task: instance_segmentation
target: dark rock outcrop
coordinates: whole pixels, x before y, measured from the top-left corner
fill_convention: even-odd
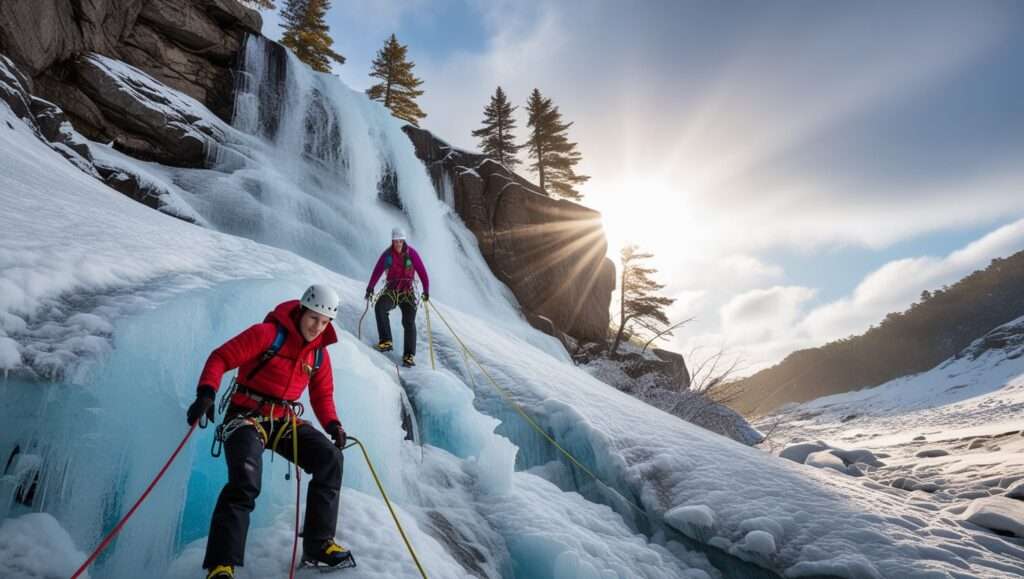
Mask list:
[[[68,120],[62,109],[53,103],[31,95],[31,81],[8,59],[0,54],[0,99],[7,103],[16,116],[43,142],[60,154],[82,171],[102,181],[115,190],[154,209],[183,220],[194,223],[196,218],[183,212],[173,204],[168,203],[171,193],[133,173],[131,169],[106,163],[95,158],[88,142],[75,129]]]
[[[234,68],[246,34],[259,33],[263,23],[258,12],[243,7],[235,0],[5,0],[0,3],[0,48],[33,80],[34,94],[61,107],[78,131],[93,140],[113,142],[117,149],[136,157],[179,166],[203,166],[208,143],[195,143],[194,134],[174,122],[161,123],[151,114],[141,120],[135,116],[137,110],[110,82],[109,75],[99,74],[90,54],[99,54],[131,65],[163,84],[192,97],[222,119],[229,122],[233,107]]]
[[[615,286],[615,266],[605,257],[607,246],[599,213],[575,203],[546,196],[526,180],[486,157],[454,149],[427,131],[407,126],[405,130],[414,144],[418,156],[427,166],[436,189],[444,200],[450,203],[476,237],[482,254],[497,277],[509,287],[527,313],[542,317],[553,323],[556,330],[583,341],[604,342],[607,336],[610,298]]]
[[[99,177],[92,165],[93,157],[85,140],[74,130],[61,109],[52,103],[31,95],[31,81],[7,58],[0,54],[0,99],[7,103],[16,116],[32,129],[38,138],[86,173]]]
[[[30,117],[39,134],[79,167],[133,198],[155,208],[163,208],[160,198],[167,195],[125,169],[93,162],[86,144],[77,135],[108,144],[129,156],[175,166],[202,167],[215,156],[221,128],[190,97],[227,122],[233,111],[237,69],[246,34],[260,32],[261,16],[233,0],[3,0],[0,4],[0,47],[26,74],[6,84],[28,87],[17,94],[2,95],[21,116]],[[495,275],[511,289],[530,321],[568,344],[567,335],[579,342],[605,342],[609,320],[608,306],[615,283],[614,265],[605,256],[607,246],[598,213],[573,202],[552,199],[509,170],[482,156],[458,151],[424,131],[408,127],[408,133],[440,193],[451,203],[478,241],[482,253]],[[277,93],[284,68],[284,50],[270,51],[269,80],[261,90]],[[382,195],[399,205],[397,181],[385,178],[381,184]],[[261,127],[272,136],[276,121],[261,118]],[[330,150],[337,138],[324,141]]]

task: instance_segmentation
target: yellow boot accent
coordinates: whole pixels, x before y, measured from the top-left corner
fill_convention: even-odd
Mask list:
[[[209,571],[207,575],[207,579],[234,579],[234,570],[233,566],[227,565],[218,565]]]
[[[325,550],[325,554],[330,555],[337,553],[344,553],[348,551],[347,549],[339,545],[332,540]]]

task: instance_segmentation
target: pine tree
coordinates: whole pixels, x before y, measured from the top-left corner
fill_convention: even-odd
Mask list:
[[[343,65],[345,61],[344,56],[332,50],[333,40],[329,34],[329,29],[325,22],[325,16],[331,5],[330,0],[287,0],[281,12],[282,26],[285,30],[280,43],[291,49],[300,60],[319,72],[331,72],[331,60]]]
[[[534,89],[527,103],[528,125],[531,129],[527,144],[530,158],[535,160],[530,167],[538,174],[540,189],[546,193],[549,188],[562,197],[579,200],[582,196],[575,187],[589,180],[589,176],[575,174],[574,167],[581,159],[581,155],[576,149],[577,144],[568,141],[567,132],[572,123],[563,123],[559,109],[552,104],[551,100],[543,97],[538,89]]]
[[[484,110],[483,128],[472,131],[472,135],[479,138],[482,152],[488,157],[497,161],[512,171],[521,162],[516,157],[516,153],[521,146],[517,146],[514,141],[514,132],[516,125],[513,113],[518,108],[511,105],[500,85]]]
[[[627,327],[632,322],[643,322],[656,321],[668,326],[669,322],[664,309],[673,303],[675,299],[654,295],[665,286],[652,280],[650,276],[656,273],[655,269],[642,266],[639,262],[653,257],[653,254],[639,251],[637,245],[629,244],[621,249],[620,308],[620,324],[610,352],[611,357],[615,355]]]
[[[247,7],[259,10],[274,10],[276,7],[274,0],[237,0],[243,5]]]
[[[419,120],[427,116],[414,100],[425,92],[417,89],[423,82],[412,74],[415,62],[407,60],[407,46],[399,44],[393,33],[373,61],[370,76],[382,80],[365,91],[372,100],[381,101],[396,117],[418,127]]]

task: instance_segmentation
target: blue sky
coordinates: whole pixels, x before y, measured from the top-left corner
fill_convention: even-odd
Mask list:
[[[1024,248],[1024,3],[1009,1],[920,1],[843,3],[813,1],[662,2],[459,0],[335,1],[328,20],[338,49],[350,60],[335,70],[353,89],[367,88],[370,59],[392,31],[407,46],[424,84],[425,127],[460,147],[476,148],[469,132],[479,125],[482,108],[498,83],[520,105],[535,86],[558,104],[585,159],[579,169],[593,178],[583,189],[586,203],[602,211],[613,255],[628,240],[653,251],[670,295],[679,298],[672,317],[697,316],[672,346],[685,352],[699,346],[725,348],[745,358],[752,369],[777,361],[789,351],[860,332],[892,310],[904,308],[924,290],[950,283],[995,258]],[[272,38],[280,35],[275,17],[267,13],[264,32]]]

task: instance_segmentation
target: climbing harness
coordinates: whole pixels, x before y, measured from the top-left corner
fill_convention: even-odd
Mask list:
[[[361,452],[379,491],[404,542],[406,547],[423,579],[427,579],[427,575],[410,541],[403,528],[388,496],[376,471],[368,453],[362,442],[357,438],[353,436],[348,436],[350,442],[342,449],[343,451],[354,446],[358,446]]]
[[[268,435],[255,416],[269,415],[272,432],[278,407],[286,408],[292,414],[302,415],[304,408],[301,403],[275,398],[251,389],[237,382],[237,377],[233,379],[217,407],[220,414],[225,415],[235,394],[239,393],[258,403],[258,407],[244,413],[240,413],[231,420],[226,420],[216,428],[211,448],[211,455],[216,458],[221,456],[224,442],[239,428],[249,425],[254,426],[260,434],[265,448],[268,441]],[[245,381],[249,382],[279,352],[287,337],[287,332],[280,324],[276,324],[276,334],[272,343],[261,356],[260,360],[246,376]],[[314,352],[314,363],[309,374],[311,378],[320,368],[323,358],[322,348],[317,348]],[[269,405],[269,414],[262,411]],[[276,441],[271,448],[276,451]]]
[[[74,572],[70,579],[77,579],[95,560],[121,530],[126,523],[147,497],[169,468],[193,433],[200,421],[196,420],[191,426],[181,441],[155,477],[139,498],[110,532],[106,536],[85,562]]]
[[[457,334],[447,320],[433,302],[427,301],[427,307],[434,310],[462,349],[463,356],[471,359],[495,389],[499,392],[505,403],[524,419],[528,425],[545,439],[574,465],[602,487],[619,496],[629,507],[649,521],[651,517],[644,509],[602,480],[560,444],[550,435],[514,400],[509,392],[501,387],[469,349]],[[472,373],[467,365],[467,372],[472,380]]]

